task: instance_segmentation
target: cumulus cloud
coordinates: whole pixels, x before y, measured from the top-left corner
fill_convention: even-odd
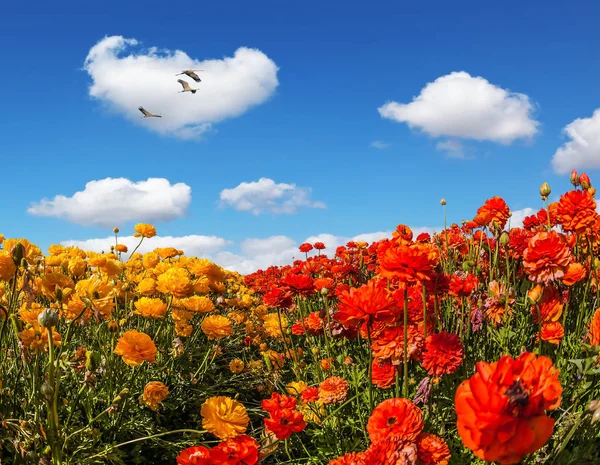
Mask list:
[[[450,158],[462,159],[466,159],[465,147],[460,141],[454,140],[447,140],[436,143],[436,149],[443,152]]]
[[[371,147],[382,150],[390,147],[390,144],[380,140],[375,140],[371,144],[370,143]]]
[[[232,242],[216,236],[191,235],[178,237],[168,236],[156,236],[152,238],[143,240],[141,245],[137,251],[144,254],[157,248],[172,247],[183,251],[188,256],[206,257],[219,251],[230,244]],[[87,251],[99,252],[106,252],[110,251],[110,247],[115,245],[115,236],[109,236],[111,237],[82,240],[71,240],[60,242],[64,246],[75,246]],[[118,238],[118,242],[127,246],[129,254],[134,250],[141,240],[133,236],[123,236]]]
[[[243,47],[237,49],[231,58],[199,60],[180,50],[173,51],[155,48],[141,49],[137,40],[120,36],[110,36],[101,40],[91,48],[84,62],[84,68],[93,80],[88,95],[107,104],[111,108],[133,122],[144,125],[152,131],[185,139],[193,139],[210,129],[214,123],[241,115],[250,108],[266,101],[274,92],[278,84],[276,64],[260,50]],[[197,83],[186,76],[174,76],[187,68],[203,70],[197,73],[203,82]],[[192,88],[198,88],[197,94],[179,93],[181,86],[176,80],[180,78],[188,81]],[[142,119],[138,106],[163,117]]]
[[[134,182],[125,178],[106,178],[101,180],[91,181],[87,183],[84,190],[77,192],[71,196],[57,195],[52,199],[44,199],[31,205],[27,211],[31,215],[56,217],[87,226],[116,227],[132,221],[168,221],[183,216],[186,212],[191,202],[191,188],[183,183],[172,184],[165,178],[150,178],[145,181]]]
[[[538,131],[539,124],[532,116],[534,108],[528,96],[520,93],[514,93],[492,84],[482,77],[474,77],[465,72],[453,72],[427,84],[411,102],[406,104],[393,101],[388,102],[378,109],[381,117],[408,124],[411,129],[419,129],[434,137],[446,136],[468,139],[493,141],[508,144],[517,139],[533,137]]]
[[[580,118],[575,120],[566,126],[563,131],[570,140],[560,147],[555,153],[552,160],[552,165],[555,172],[559,174],[565,174],[569,172],[573,169],[593,169],[600,168],[600,108],[594,111],[592,117],[588,118]]]
[[[311,189],[306,187],[298,187],[294,184],[278,183],[271,179],[267,178],[262,178],[254,182],[243,182],[234,188],[221,190],[220,197],[221,206],[229,206],[239,211],[249,211],[256,215],[266,212],[274,214],[292,214],[297,212],[298,208],[302,207],[313,208],[326,208],[326,206],[322,201],[311,201]]]
[[[519,228],[523,226],[523,220],[527,217],[533,215],[538,212],[532,208],[527,207],[516,211],[512,211],[512,216],[510,217],[505,229],[511,228]]]

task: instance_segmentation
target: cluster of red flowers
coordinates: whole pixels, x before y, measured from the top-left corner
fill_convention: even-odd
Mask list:
[[[178,465],[254,465],[259,463],[259,443],[254,439],[246,435],[241,435],[222,442],[211,449],[204,446],[194,446],[186,449],[180,452],[176,459]]]
[[[274,391],[270,399],[262,400],[262,408],[269,413],[269,417],[264,419],[264,422],[266,431],[275,435],[277,439],[282,440],[289,438],[294,433],[302,431],[307,427],[302,413],[296,410],[297,402],[294,397],[279,394]]]

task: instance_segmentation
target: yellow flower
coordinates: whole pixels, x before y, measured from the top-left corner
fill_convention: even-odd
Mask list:
[[[142,259],[143,265],[145,269],[150,269],[155,267],[160,261],[160,257],[154,252],[149,252],[145,254],[144,254]]]
[[[143,396],[143,402],[149,407],[153,410],[157,409],[159,403],[160,403],[168,396],[169,390],[167,386],[160,382],[154,381],[150,382],[145,386]]]
[[[151,238],[155,236],[156,236],[156,230],[154,226],[149,224],[141,223],[134,225],[134,230],[141,236],[145,238]]]
[[[263,325],[264,329],[268,336],[276,338],[283,338],[282,329],[285,333],[288,327],[288,322],[285,316],[277,313],[271,313],[263,316]]]
[[[85,273],[87,266],[85,260],[80,257],[74,257],[69,260],[68,265],[68,270],[70,274],[76,277],[81,277]]]
[[[290,395],[297,396],[301,394],[302,392],[308,388],[308,384],[306,382],[302,381],[294,381],[296,382],[291,382],[286,385],[286,390]]]
[[[201,408],[202,422],[202,427],[222,440],[224,440],[235,437],[245,432],[249,423],[249,417],[245,408],[241,403],[228,397],[220,396],[208,398]]]
[[[8,281],[12,279],[17,269],[12,258],[6,250],[2,250],[4,251],[0,251],[0,280]]]
[[[154,363],[156,359],[157,350],[155,345],[151,338],[146,334],[136,330],[132,330],[125,333],[118,341],[114,353],[122,356],[123,361],[128,365],[133,366],[137,366],[146,361],[150,363]]]
[[[128,248],[126,245],[122,244],[116,244],[115,246],[115,250],[118,252],[123,253],[127,253],[128,249]]]
[[[137,310],[136,313],[148,318],[162,318],[165,316],[167,309],[167,304],[161,300],[156,298],[143,297],[138,300],[134,304]]]
[[[234,373],[239,373],[243,371],[244,367],[244,362],[239,359],[235,359],[230,362],[229,367],[231,372]]]
[[[209,313],[215,308],[213,303],[210,298],[203,296],[197,296],[195,295],[181,300],[177,303],[189,311],[205,313]]]
[[[34,265],[36,260],[42,257],[42,253],[40,248],[25,239],[5,239],[4,244],[4,250],[10,254],[12,254],[12,251],[15,246],[20,243],[23,247],[24,251],[23,258],[27,261],[29,265]]]
[[[117,276],[122,272],[124,267],[123,263],[115,259],[107,259],[105,264],[101,267],[101,271],[105,274],[109,276]]]
[[[171,258],[176,256],[180,253],[177,249],[171,248],[158,248],[153,252],[156,252],[161,258],[166,259]]]
[[[192,334],[193,326],[188,324],[187,322],[176,322],[175,327],[175,331],[177,336],[184,337],[188,337]]]
[[[156,282],[154,279],[150,278],[143,278],[139,283],[137,287],[137,290],[140,294],[145,295],[152,295],[156,293]]]
[[[32,325],[27,327],[22,331],[17,334],[24,347],[28,348],[35,351],[40,350],[46,351],[48,344],[48,330],[45,328],[40,326],[37,321]],[[53,346],[60,346],[61,342],[61,336],[58,332],[54,331],[52,333]]]
[[[182,268],[174,267],[161,274],[157,280],[157,289],[161,292],[165,294],[169,293],[178,298],[182,298],[187,297],[193,293],[193,287],[188,272]]]
[[[224,337],[229,336],[233,333],[231,322],[228,318],[218,315],[211,315],[206,317],[202,323],[201,326],[202,331],[207,335],[209,340],[216,339],[220,339]]]

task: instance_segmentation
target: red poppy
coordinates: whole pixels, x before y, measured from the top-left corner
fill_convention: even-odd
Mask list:
[[[543,356],[537,357],[531,353],[524,353],[516,359],[506,355],[494,363],[479,362],[476,366],[476,374],[461,384],[456,392],[455,401],[458,431],[466,447],[470,449],[481,459],[491,462],[496,461],[502,464],[514,464],[520,462],[524,456],[534,452],[544,445],[552,434],[555,420],[545,415],[545,411],[554,409],[559,406],[562,388],[558,379],[558,370],[553,367],[551,359]]]
[[[408,399],[400,398],[391,398],[380,403],[373,411],[366,426],[371,442],[375,443],[380,440],[389,437],[395,436],[410,441],[414,441],[421,432],[423,428],[422,411]]]
[[[212,465],[211,456],[211,450],[206,447],[202,446],[192,446],[192,447],[182,450],[176,458],[177,465]]]
[[[584,266],[580,263],[573,262],[569,264],[566,270],[562,280],[563,284],[568,285],[566,286],[571,286],[583,280],[586,276],[586,270]]]
[[[457,272],[451,276],[449,293],[456,297],[465,297],[470,296],[473,291],[476,287],[478,283],[477,277],[471,274],[465,274],[461,272]]]
[[[258,463],[259,459],[259,443],[254,439],[246,435],[241,435],[222,442],[211,450],[211,465],[254,465]]]
[[[543,323],[541,330],[541,336],[542,340],[548,342],[552,344],[558,345],[564,336],[565,332],[562,324],[558,321]]]
[[[462,343],[458,335],[443,331],[436,334],[432,334],[427,337],[425,341],[425,347],[422,356],[422,366],[427,370],[430,375],[439,377],[445,374],[450,374],[455,372],[461,366],[464,356]]]

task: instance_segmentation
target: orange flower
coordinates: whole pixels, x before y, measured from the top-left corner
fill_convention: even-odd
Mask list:
[[[539,323],[539,316],[541,315],[542,323],[545,323],[557,321],[562,315],[563,305],[559,291],[554,286],[544,286],[542,292],[537,304],[532,306],[531,309],[532,316],[535,323]]]
[[[495,325],[501,324],[507,316],[512,316],[512,306],[515,302],[514,293],[510,288],[507,296],[506,287],[504,283],[499,283],[496,281],[489,282],[489,292],[491,296],[486,299],[484,303],[486,318]]]
[[[220,315],[210,315],[204,319],[201,325],[201,330],[207,335],[209,340],[216,339],[220,339],[229,336],[233,333],[233,330],[230,319]]]
[[[139,223],[134,226],[134,229],[137,234],[142,237],[147,238],[151,238],[155,236],[156,236],[156,228],[152,225],[143,223]]]
[[[571,253],[565,241],[563,236],[553,230],[548,232],[547,231],[539,232],[530,239],[526,248],[523,254],[523,266],[530,280],[537,283],[547,283],[563,277],[571,260]]]
[[[143,402],[149,407],[153,410],[157,409],[159,403],[161,403],[167,396],[170,390],[163,383],[154,381],[155,382],[150,382],[145,386],[143,394]]]
[[[372,383],[381,389],[387,389],[391,387],[395,382],[395,375],[396,367],[390,361],[386,360],[379,360],[375,359],[372,363]]]
[[[162,301],[162,300],[155,298],[142,297],[134,303],[136,309],[135,313],[147,318],[164,318],[167,310],[167,304]]]
[[[561,323],[557,321],[542,324],[541,335],[542,340],[548,342],[552,344],[558,345],[565,334],[564,329]]]
[[[368,283],[358,288],[353,288],[341,294],[338,303],[338,310],[333,317],[343,325],[349,328],[358,326],[362,324],[371,322],[375,320],[390,323],[396,320],[399,314],[397,308],[397,303],[382,281],[370,280]]]
[[[489,462],[498,461],[501,465],[519,463],[524,456],[534,452],[544,445],[552,434],[555,420],[545,415],[545,411],[554,409],[559,406],[562,388],[558,379],[558,370],[553,367],[551,359],[543,356],[537,357],[531,353],[524,353],[516,359],[506,355],[494,363],[479,362],[476,366],[476,374],[461,384],[456,392],[455,401],[458,431],[466,447],[472,450],[477,457]]]
[[[429,249],[429,244],[419,244],[406,245],[398,244],[383,248],[378,254],[380,269],[379,273],[382,277],[390,279],[397,278],[400,282],[411,284],[422,282],[430,279],[435,263]]]
[[[382,360],[390,359],[393,364],[397,365],[401,363],[404,357],[403,334],[403,326],[385,328],[378,336],[372,340],[371,348],[375,358]],[[408,358],[416,358],[420,351],[423,343],[423,332],[417,325],[408,324]]]
[[[598,215],[596,212],[596,203],[590,192],[586,190],[572,190],[562,195],[558,203],[557,212],[558,219],[565,231],[572,231],[578,233],[584,233],[587,228],[591,228],[597,221]]]
[[[329,461],[327,465],[364,465],[364,461],[362,457],[363,457],[364,453],[349,452],[342,456],[336,458]]]
[[[229,397],[221,396],[208,398],[201,407],[202,424],[203,428],[212,433],[220,439],[228,439],[243,434],[246,430],[249,423],[249,417],[245,407],[239,402]]]
[[[218,445],[211,450],[210,461],[210,465],[255,465],[259,463],[259,443],[254,439],[246,435],[241,435],[223,442]]]
[[[192,446],[192,447],[182,450],[176,458],[177,465],[211,465],[211,450],[204,446]]]
[[[342,402],[346,399],[349,386],[348,382],[343,378],[335,376],[331,376],[319,384],[319,398],[325,405]]]
[[[366,426],[371,442],[375,443],[380,440],[389,437],[395,436],[410,441],[414,441],[421,432],[423,428],[422,411],[408,399],[400,398],[391,398],[380,403],[373,411]]]
[[[451,455],[450,450],[446,442],[442,438],[430,433],[421,433],[417,439],[416,443],[417,447],[418,461],[419,465],[447,465],[450,463]]]
[[[136,330],[132,330],[123,334],[123,335],[118,341],[114,353],[122,356],[123,361],[128,365],[133,366],[137,366],[146,361],[149,363],[154,363],[156,358],[157,350],[155,345],[151,338],[146,334]]]
[[[485,226],[494,227],[500,230],[504,228],[509,217],[510,213],[509,207],[503,199],[497,196],[487,199],[484,205],[477,210],[477,214],[473,221],[479,226]]]
[[[126,245],[122,244],[116,244],[114,249],[116,252],[123,253],[127,253],[128,249],[128,248]]]
[[[587,338],[590,345],[595,346],[600,345],[600,309],[597,309],[594,314],[590,322],[589,327],[589,332]]]
[[[431,376],[439,377],[445,374],[449,374],[453,373],[461,366],[463,359],[463,345],[458,335],[443,331],[439,333],[429,335],[425,341],[425,349],[422,355],[422,365],[428,372]]]
[[[416,465],[417,461],[417,447],[413,442],[399,436],[387,436],[372,444],[363,455],[361,464],[368,465]]]
[[[563,284],[568,285],[566,286],[571,286],[582,280],[586,277],[586,270],[582,264],[574,262],[569,264],[565,272],[564,276],[562,280]]]
[[[0,280],[7,281],[13,278],[17,269],[12,257],[7,250],[0,250]]]

